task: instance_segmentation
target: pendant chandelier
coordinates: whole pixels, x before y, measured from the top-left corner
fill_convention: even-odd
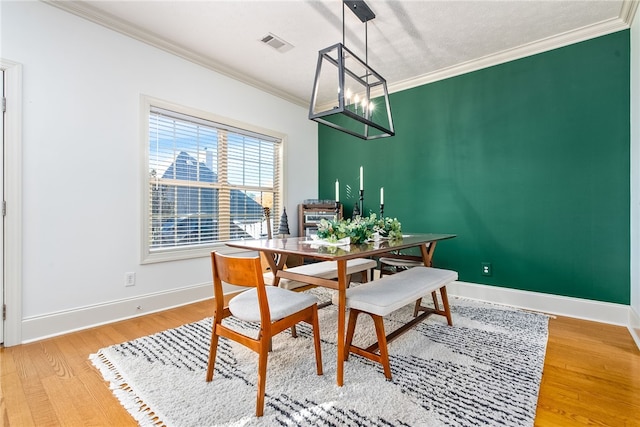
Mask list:
[[[364,1],[356,0],[343,0],[343,41],[319,51],[318,59],[309,112],[310,119],[365,140],[371,140],[395,135],[386,80],[368,65],[368,57],[367,22],[375,18],[374,14]],[[345,32],[344,25],[344,9],[346,5],[365,25],[365,62],[360,59],[344,45]]]

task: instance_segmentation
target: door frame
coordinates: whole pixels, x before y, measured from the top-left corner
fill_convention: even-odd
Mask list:
[[[21,344],[22,338],[22,200],[22,64],[0,58],[0,67],[4,72],[4,90],[7,106],[4,115],[4,153],[3,160],[4,164],[3,191],[7,209],[4,219],[4,238],[2,287],[4,294],[4,303],[7,307],[6,318],[3,322],[4,330],[4,347]]]

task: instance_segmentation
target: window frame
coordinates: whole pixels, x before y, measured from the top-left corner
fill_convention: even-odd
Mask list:
[[[249,133],[257,134],[280,141],[277,145],[276,156],[279,163],[278,174],[275,178],[280,185],[275,186],[274,202],[275,208],[280,209],[286,206],[284,182],[284,149],[286,142],[286,134],[200,110],[141,94],[141,128],[142,162],[141,185],[142,189],[141,212],[141,264],[145,264],[208,257],[213,249],[226,253],[232,253],[241,252],[241,250],[227,246],[225,241],[221,241],[194,246],[174,246],[151,250],[150,241],[150,224],[151,194],[149,182],[150,152],[149,141],[150,135],[149,118],[153,107],[193,117],[218,124],[222,127],[226,126],[247,131]],[[277,225],[276,214],[272,209],[270,214],[274,225]]]

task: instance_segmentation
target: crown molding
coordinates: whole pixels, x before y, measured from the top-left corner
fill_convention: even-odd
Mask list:
[[[287,92],[279,90],[263,82],[248,76],[234,69],[191,50],[160,37],[139,27],[100,10],[83,1],[75,0],[39,0],[45,3],[125,35],[199,65],[254,87],[262,91],[301,106],[308,107],[308,100],[294,96]]]
[[[616,18],[596,24],[543,39],[524,45],[486,56],[453,66],[445,68],[410,79],[390,84],[388,89],[390,93],[402,91],[427,84],[476,71],[559,48],[619,31],[630,28],[630,24],[620,18]],[[627,19],[632,20],[638,1],[630,2],[626,1],[624,3],[634,3],[633,12],[629,13]]]
[[[394,93],[512,61],[576,43],[630,28],[638,8],[639,0],[623,0],[619,17],[540,40],[531,43],[421,75],[417,77],[393,83],[388,83],[388,93]],[[132,24],[121,20],[92,6],[85,2],[77,0],[40,0],[43,2],[150,45],[244,83],[297,105],[307,108],[310,100],[300,98],[289,93],[275,88],[263,82],[245,75],[237,70],[181,46],[159,37]]]
[[[631,27],[634,18],[639,5],[640,1],[636,0],[625,0],[622,5],[620,14],[620,18],[630,27]]]

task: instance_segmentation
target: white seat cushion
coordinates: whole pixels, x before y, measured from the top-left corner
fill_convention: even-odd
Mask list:
[[[424,265],[423,262],[414,260],[398,258],[384,257],[379,258],[380,263],[385,264],[390,266],[405,267],[412,267]]]
[[[289,269],[287,271],[308,275],[330,279],[338,278],[337,267],[337,262],[333,261],[323,261],[299,266]],[[353,259],[347,260],[347,275],[357,273],[375,268],[377,264],[375,260],[364,258]]]
[[[323,261],[299,266],[288,269],[286,271],[329,279],[335,279],[338,277],[337,270],[337,263],[334,261]],[[350,275],[375,268],[377,265],[376,261],[364,258],[351,259],[347,261],[347,275]],[[279,282],[279,287],[287,289],[293,289],[308,285],[308,283],[301,282],[289,279],[281,278]],[[273,272],[264,273],[264,280],[267,285],[273,282]]]
[[[310,306],[318,302],[316,297],[307,293],[299,293],[277,287],[267,285],[265,286],[272,322],[276,321]],[[236,296],[229,301],[229,309],[234,316],[242,320],[250,322],[260,322],[260,312],[256,288],[252,288]]]
[[[347,289],[346,294],[346,306],[377,315],[384,316],[454,281],[458,278],[457,272],[453,271],[428,267],[414,267],[414,268],[389,276],[385,276],[381,279],[366,283]],[[337,304],[337,294],[333,295],[333,304]]]

